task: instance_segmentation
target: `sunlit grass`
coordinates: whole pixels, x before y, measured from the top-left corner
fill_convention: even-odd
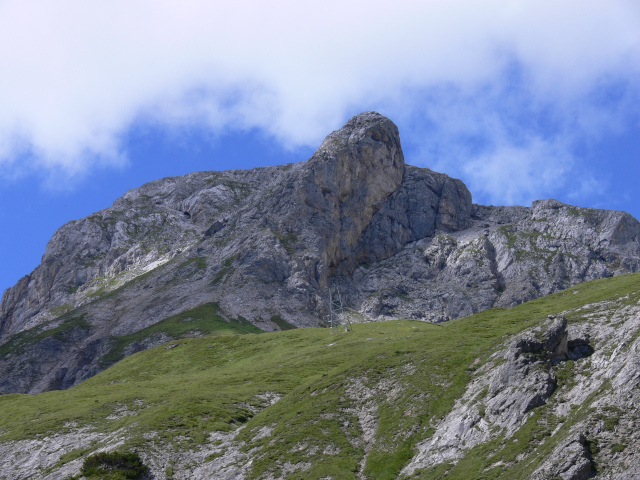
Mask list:
[[[257,476],[271,470],[277,474],[281,464],[311,461],[311,470],[291,474],[288,478],[318,478],[329,475],[336,479],[354,479],[366,449],[357,440],[362,434],[357,412],[367,400],[355,398],[347,391],[357,378],[372,392],[377,424],[376,441],[364,467],[368,478],[393,479],[414,453],[415,444],[430,434],[430,423],[446,414],[463,392],[475,369],[512,335],[544,320],[547,316],[599,301],[631,295],[629,301],[637,301],[640,290],[640,273],[591,282],[509,309],[495,309],[437,325],[411,320],[403,320],[355,325],[352,332],[331,333],[329,329],[313,328],[256,334],[233,334],[178,340],[131,356],[70,390],[31,395],[15,394],[0,396],[0,440],[28,439],[84,426],[106,432],[129,428],[125,448],[145,449],[144,433],[157,432],[158,440],[189,447],[205,442],[213,430],[231,430],[246,424],[238,439],[246,442],[246,449],[261,446],[260,455],[253,459],[251,476]],[[485,451],[468,459],[480,473],[487,465]],[[283,398],[268,409],[261,395],[275,393]],[[257,440],[255,434],[263,427],[273,427],[272,436]],[[382,387],[387,381],[399,387],[393,397]],[[175,318],[169,324],[182,329],[185,317]],[[443,472],[433,471],[421,478],[435,478]],[[322,453],[330,443],[335,451]],[[264,409],[254,416],[252,410]]]

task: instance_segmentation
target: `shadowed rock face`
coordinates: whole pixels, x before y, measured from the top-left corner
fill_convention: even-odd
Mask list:
[[[265,331],[281,328],[278,317],[298,327],[322,325],[327,309],[327,288],[337,284],[358,320],[410,317],[439,322],[496,306],[510,306],[587,280],[640,270],[640,224],[627,213],[575,208],[553,200],[540,201],[529,207],[486,207],[472,204],[471,195],[462,182],[431,170],[405,165],[398,130],[390,120],[372,111],[357,116],[328,136],[308,161],[280,166],[221,172],[200,172],[155,181],[129,191],[106,209],[60,227],[48,244],[41,265],[4,293],[0,307],[0,343],[4,343],[0,366],[0,392],[32,392],[72,386],[110,364],[103,360],[117,337],[132,334],[180,312],[215,301],[223,318],[247,320]],[[170,336],[162,334],[139,342],[142,349],[169,340]],[[57,328],[54,346],[45,330]]]
[[[40,266],[3,295],[1,307],[3,335],[9,335],[37,323],[30,321],[51,306],[65,304],[77,290],[101,277],[112,278],[137,268],[142,270],[180,255],[186,259],[203,254],[215,263],[219,258],[241,257],[235,264],[247,274],[267,282],[281,282],[293,276],[296,283],[326,286],[330,268],[351,259],[354,248],[372,216],[401,184],[405,167],[397,128],[391,121],[376,113],[368,112],[353,118],[341,129],[329,135],[312,158],[299,164],[232,172],[203,172],[155,181],[128,192],[110,208],[80,220],[68,223],[56,232],[48,244]]]
[[[397,127],[389,120],[372,111],[353,118],[342,129],[332,133],[325,139],[318,150],[308,161],[298,165],[274,191],[265,198],[265,203],[260,207],[264,214],[278,231],[303,242],[304,257],[313,256],[316,262],[314,273],[305,268],[296,268],[294,275],[304,272],[301,276],[304,282],[326,287],[330,269],[341,264],[349,271],[354,267],[354,249],[375,212],[379,210],[389,195],[396,191],[402,182],[405,167]]]

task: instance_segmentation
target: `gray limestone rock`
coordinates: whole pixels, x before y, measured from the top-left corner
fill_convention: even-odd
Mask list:
[[[0,309],[0,393],[33,392],[72,386],[111,364],[116,338],[133,334],[181,312],[206,304],[217,304],[219,315],[230,321],[248,321],[265,331],[281,328],[278,318],[299,327],[324,325],[329,287],[339,287],[346,304],[359,321],[409,317],[438,323],[493,307],[508,307],[585,281],[640,270],[640,224],[627,213],[572,207],[553,200],[536,201],[532,207],[491,207],[475,205],[464,183],[428,169],[405,165],[398,130],[390,120],[372,111],[355,117],[327,137],[309,160],[295,164],[224,172],[201,172],[157,180],[127,192],[107,209],[60,227],[48,244],[41,265],[3,294]],[[156,338],[143,338],[123,351],[128,354],[157,343]]]
[[[596,472],[594,465],[593,458],[589,448],[588,440],[581,432],[572,436],[566,441],[560,444],[554,452],[554,458],[558,459],[558,462],[548,462],[534,475],[533,479],[537,480],[541,480],[549,478],[560,478],[563,480],[586,480],[595,476]]]
[[[449,413],[432,425],[435,431],[418,445],[414,456],[403,469],[401,478],[415,478],[414,474],[442,464],[454,464],[481,445],[501,445],[498,450],[512,442],[523,441],[515,433],[528,425],[527,447],[516,458],[488,466],[494,478],[515,478],[508,475],[509,467],[524,466],[530,469],[526,478],[541,480],[631,479],[640,476],[640,463],[637,456],[640,436],[637,428],[640,378],[640,307],[637,296],[631,300],[627,297],[592,304],[572,311],[574,322],[568,325],[563,314],[551,318],[539,328],[527,331],[512,339],[476,371],[465,392]],[[560,388],[555,378],[559,373],[565,376]],[[543,430],[544,434],[534,435],[531,426]]]

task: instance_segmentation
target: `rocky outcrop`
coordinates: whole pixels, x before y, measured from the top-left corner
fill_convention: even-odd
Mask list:
[[[457,225],[440,225],[431,235],[407,243],[394,257],[374,263],[361,265],[352,276],[337,280],[352,307],[370,318],[417,318],[438,322],[469,315],[493,307],[509,307],[590,280],[638,270],[640,266],[640,224],[628,213],[572,207],[553,200],[535,201],[532,207],[500,207],[472,206],[465,228],[454,230]],[[374,225],[382,215],[382,210],[371,220]],[[413,174],[408,166],[405,179]],[[465,218],[463,209],[459,212],[460,218]]]
[[[536,472],[534,478],[542,480],[548,478],[560,478],[563,480],[584,480],[595,477],[597,472],[594,465],[594,461],[589,440],[583,434],[579,433],[574,435],[558,446],[554,452],[552,457],[555,461],[547,461],[545,465]]]
[[[503,350],[493,355],[488,363],[480,367],[464,394],[449,413],[439,421],[432,436],[418,445],[416,454],[403,470],[405,478],[412,478],[415,472],[442,464],[454,465],[480,445],[491,445],[499,451],[511,442],[528,441],[527,452],[490,466],[486,470],[496,469],[493,478],[513,478],[511,471],[530,471],[528,475],[516,478],[578,480],[593,478],[621,479],[634,478],[640,473],[636,447],[640,439],[636,427],[637,416],[635,406],[640,399],[637,388],[640,376],[637,352],[639,347],[640,308],[636,301],[624,297],[614,302],[607,301],[588,305],[572,313],[575,322],[568,326],[564,316],[553,317],[543,326],[519,335]],[[504,469],[504,477],[497,473]]]
[[[316,153],[308,161],[294,166],[278,185],[264,195],[256,211],[262,217],[261,221],[278,239],[289,257],[280,254],[274,262],[288,265],[284,273],[275,280],[286,281],[288,288],[309,294],[309,287],[316,293],[319,288],[326,288],[330,273],[340,266],[342,271],[349,272],[354,268],[354,250],[375,212],[382,206],[389,195],[396,191],[401,184],[405,167],[397,127],[389,120],[375,113],[367,113],[353,118],[340,130],[332,133],[325,139]],[[236,225],[244,226],[253,222],[255,212],[251,209],[250,218],[240,218]],[[258,250],[255,257],[262,259],[265,252]]]
[[[430,467],[448,461],[454,461],[464,456],[465,452],[476,445],[487,442],[499,431],[508,439],[525,424],[530,411],[545,404],[556,388],[556,380],[552,366],[569,358],[567,320],[562,316],[558,318],[551,317],[546,325],[534,331],[526,332],[515,339],[501,356],[503,363],[498,367],[484,366],[482,375],[470,386],[461,400],[439,425],[435,432],[429,439],[418,446],[418,453],[403,472],[410,476],[415,470]]]
[[[389,198],[376,214],[359,240],[355,258],[356,262],[370,264],[393,256],[409,243],[433,236],[436,231],[452,232],[464,229],[472,225],[470,216],[473,209],[471,195],[463,183],[459,180],[425,169],[408,166],[404,182]]]
[[[60,227],[48,244],[41,265],[3,294],[0,312],[0,392],[35,392],[74,385],[116,360],[112,350],[118,341],[181,312],[206,304],[217,304],[222,318],[249,322],[263,330],[281,329],[284,322],[299,327],[324,325],[327,309],[327,289],[338,287],[355,321],[409,317],[439,323],[496,306],[507,307],[589,280],[640,270],[640,224],[627,213],[577,208],[553,200],[535,201],[532,207],[491,207],[475,205],[463,182],[430,170],[405,165],[398,130],[390,120],[372,111],[354,117],[342,128],[330,134],[310,159],[297,164],[222,172],[202,172],[154,181],[127,192],[107,209]],[[140,346],[156,344],[156,337],[136,340]],[[123,354],[135,351],[129,344]]]
[[[214,263],[223,255],[240,257],[236,263],[246,274],[264,282],[287,280],[292,289],[299,283],[326,287],[330,269],[339,265],[353,267],[353,251],[372,216],[401,184],[404,171],[404,161],[397,129],[391,121],[371,112],[354,117],[340,130],[330,134],[310,160],[300,164],[231,172],[201,172],[182,177],[159,180],[128,192],[110,208],[62,227],[49,242],[41,265],[31,274],[5,293],[0,307],[4,337],[31,327],[55,315],[49,308],[68,304],[76,306],[89,294],[102,293],[99,288],[119,286],[118,277],[124,275],[126,280],[164,264],[176,256],[186,259],[203,254]],[[89,288],[98,285],[98,291]]]

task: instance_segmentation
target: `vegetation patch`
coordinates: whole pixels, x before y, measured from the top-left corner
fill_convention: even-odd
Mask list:
[[[115,276],[109,279],[105,278],[97,278],[98,284],[98,289],[95,291],[87,295],[87,297],[96,297],[91,303],[98,302],[108,298],[112,298],[118,295],[122,291],[147,279],[154,275],[157,275],[163,267],[176,260],[176,257],[170,261],[135,277],[123,284],[111,290],[114,287],[118,284],[121,277],[129,272],[126,271],[122,272]]]
[[[513,248],[516,242],[517,238],[513,225],[509,224],[508,225],[504,225],[498,228],[498,231],[507,238],[507,245],[509,248]]]
[[[597,409],[592,409],[592,417],[597,420],[603,422],[603,428],[607,431],[614,431],[619,422],[623,412],[620,408],[613,406],[604,406],[598,412]]]
[[[24,331],[12,336],[9,341],[0,346],[0,357],[4,357],[8,354],[21,351],[46,339],[51,338],[62,342],[66,341],[71,332],[78,329],[89,331],[90,325],[86,322],[82,316],[65,319],[58,326],[48,329],[41,325]]]
[[[278,315],[273,315],[270,320],[273,323],[279,327],[279,329],[283,331],[295,329],[297,328],[296,326],[286,321],[285,319]]]
[[[234,268],[230,266],[225,266],[217,272],[213,279],[211,280],[210,284],[213,286],[217,285],[228,275],[234,272]]]
[[[101,361],[103,365],[110,365],[124,358],[126,347],[135,343],[139,343],[155,335],[163,335],[172,339],[177,339],[202,335],[244,334],[249,333],[261,333],[261,330],[242,317],[237,319],[227,320],[219,314],[219,305],[215,302],[205,304],[169,317],[157,323],[139,331],[125,336],[112,337],[112,345],[108,353],[103,356]]]
[[[626,449],[627,445],[623,443],[616,443],[612,445],[611,449],[613,453],[618,453],[622,452]]]
[[[70,304],[64,304],[62,305],[56,306],[49,309],[49,313],[57,317],[64,315],[72,310],[73,310],[73,306]]]
[[[597,216],[598,210],[584,207],[568,207],[566,211],[570,216],[577,217],[586,217],[589,219],[593,219]]]
[[[75,449],[67,453],[62,455],[59,460],[53,468],[59,467],[76,459],[81,457],[86,454],[89,453],[95,449],[95,442],[92,442],[91,446],[84,448]]]
[[[234,180],[225,179],[221,183],[225,186],[232,190],[237,201],[241,200],[248,196],[251,192],[251,188],[248,184]]]
[[[143,479],[149,471],[149,467],[145,466],[137,453],[101,452],[89,457],[84,461],[82,469],[78,478],[83,477],[89,479],[93,478],[104,480],[132,480]]]
[[[195,257],[188,260],[187,260],[180,265],[179,268],[181,268],[194,264],[196,265],[198,269],[205,269],[207,265],[205,257]]]
[[[552,260],[559,251],[542,248],[538,245],[538,238],[552,238],[551,235],[536,231],[530,232],[517,232],[511,224],[499,227],[498,231],[507,238],[507,244],[508,248],[515,250],[516,260],[520,261],[527,258],[543,258],[545,262],[545,268],[547,271]]]
[[[214,286],[218,284],[223,281],[226,277],[234,272],[235,268],[233,266],[233,262],[236,260],[237,256],[236,254],[225,259],[223,263],[223,268],[219,270],[211,281],[210,285]]]
[[[275,231],[271,232],[278,238],[285,249],[289,254],[295,253],[295,246],[298,241],[298,236],[292,232],[288,232],[284,235]]]
[[[225,259],[223,263],[225,267],[231,267],[234,261],[237,259],[238,255],[236,254],[237,255],[233,255]]]

